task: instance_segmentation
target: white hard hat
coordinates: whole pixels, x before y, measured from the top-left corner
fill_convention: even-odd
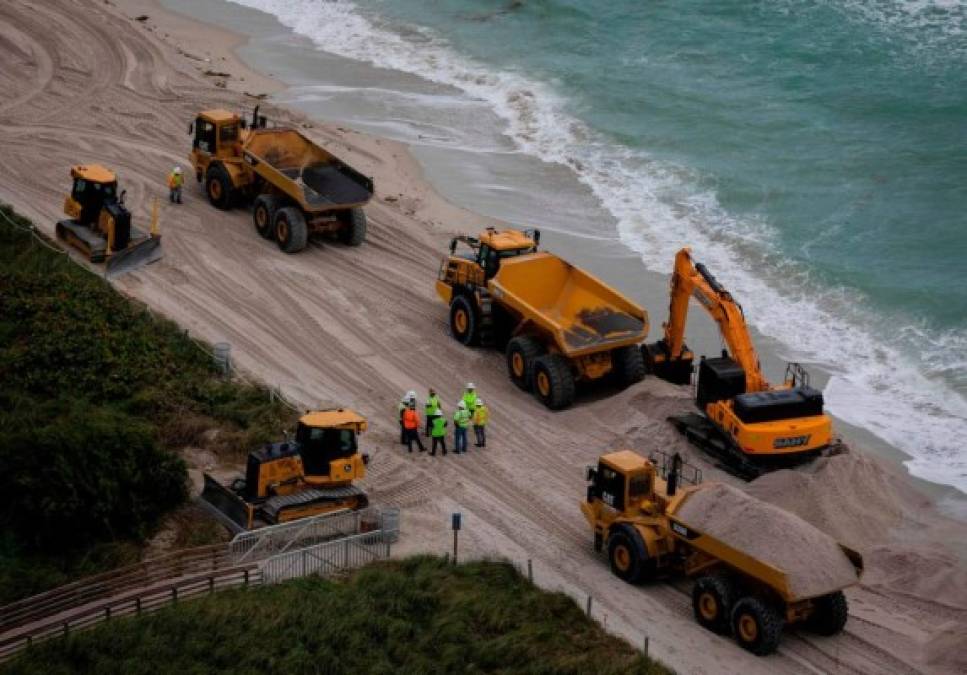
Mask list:
[[[466,386],[466,389],[470,390],[471,389],[475,389],[475,387],[474,383],[470,382],[468,382]]]
[[[175,174],[181,174],[182,172],[182,170],[180,166],[175,166],[173,171],[174,171]]]
[[[465,401],[461,400],[458,404],[458,407],[461,409],[466,409],[467,407],[467,405]]]
[[[406,394],[405,398],[408,399],[415,399],[417,395],[415,391],[413,390],[409,390]]]
[[[442,407],[438,407],[432,414],[433,417],[443,416],[443,412]]]
[[[480,407],[484,405],[483,399],[479,398],[476,401],[476,407]]]

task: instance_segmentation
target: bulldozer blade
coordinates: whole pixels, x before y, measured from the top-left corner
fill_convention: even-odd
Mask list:
[[[106,278],[115,278],[161,259],[163,255],[161,248],[160,237],[150,237],[122,251],[113,254],[107,261],[105,272]]]
[[[200,501],[203,506],[227,527],[236,534],[248,530],[250,525],[250,510],[248,505],[234,493],[207,473],[204,476],[204,486]]]

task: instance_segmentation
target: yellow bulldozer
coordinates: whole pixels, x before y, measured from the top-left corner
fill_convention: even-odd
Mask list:
[[[797,624],[824,636],[841,632],[849,615],[843,589],[857,583],[863,571],[863,557],[792,514],[718,482],[702,482],[701,472],[677,455],[670,457],[658,451],[654,462],[628,449],[602,454],[597,465],[587,469],[587,496],[579,505],[593,532],[595,551],[607,550],[612,572],[627,583],[644,583],[682,576],[696,580],[692,590],[693,614],[700,625],[716,633],[731,634],[742,647],[758,655],[770,654],[778,647],[784,626]],[[813,567],[817,559],[823,560],[823,568]]]
[[[366,419],[352,410],[340,408],[309,412],[299,419],[294,439],[268,444],[248,455],[245,475],[236,478],[225,486],[206,472],[202,500],[225,525],[237,532],[312,516],[341,509],[362,509],[368,505],[368,497],[352,483],[365,477],[369,456],[358,449],[358,436],[367,429]]]
[[[670,308],[663,339],[645,346],[645,361],[650,371],[658,377],[679,384],[689,384],[695,358],[684,342],[690,297],[695,297],[716,323],[728,348],[720,357],[700,359],[695,402],[704,415],[690,414],[672,416],[668,420],[692,442],[717,458],[725,468],[742,477],[753,478],[770,468],[802,462],[837,444],[833,437],[831,418],[824,413],[823,393],[810,387],[808,373],[797,363],[788,364],[782,386],[774,387],[765,378],[740,305],[703,264],[694,262],[688,247],[677,252],[671,281]]]
[[[154,203],[150,230],[147,234],[131,223],[131,214],[124,204],[125,191],[119,191],[117,175],[100,164],[87,164],[71,167],[72,187],[64,202],[64,212],[69,218],[56,223],[56,233],[58,237],[80,251],[93,263],[106,263],[106,276],[114,277],[160,259],[162,255],[158,230],[158,203]]]

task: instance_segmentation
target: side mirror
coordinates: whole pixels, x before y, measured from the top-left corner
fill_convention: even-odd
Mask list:
[[[189,124],[188,135],[192,135],[194,132],[194,123],[193,121]]]
[[[457,247],[457,239],[455,239],[457,238],[451,239],[449,250],[451,255],[454,255]]]
[[[587,481],[591,482],[595,480],[597,474],[596,467],[592,465],[587,465],[585,475]]]
[[[119,196],[119,205],[123,205],[125,200],[126,190],[122,190]]]

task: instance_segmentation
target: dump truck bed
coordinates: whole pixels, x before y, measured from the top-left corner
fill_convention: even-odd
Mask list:
[[[648,319],[645,310],[603,282],[552,254],[541,252],[502,260],[498,272],[489,284],[490,292],[497,301],[511,308],[524,319],[532,321],[553,335],[559,349],[566,356],[573,357],[639,343],[648,335]]]
[[[862,559],[859,554],[843,546],[827,535],[792,513],[757,499],[733,487],[720,483],[709,482],[687,489],[671,502],[667,511],[673,533],[689,546],[717,559],[732,569],[773,589],[787,602],[796,602],[829,594],[856,583],[862,571]]]
[[[371,198],[373,191],[373,182],[295,130],[283,129],[259,129],[251,131],[243,146],[243,154],[248,163],[259,176],[285,193],[294,200],[307,212],[321,212],[337,209],[345,209],[363,205]]]

